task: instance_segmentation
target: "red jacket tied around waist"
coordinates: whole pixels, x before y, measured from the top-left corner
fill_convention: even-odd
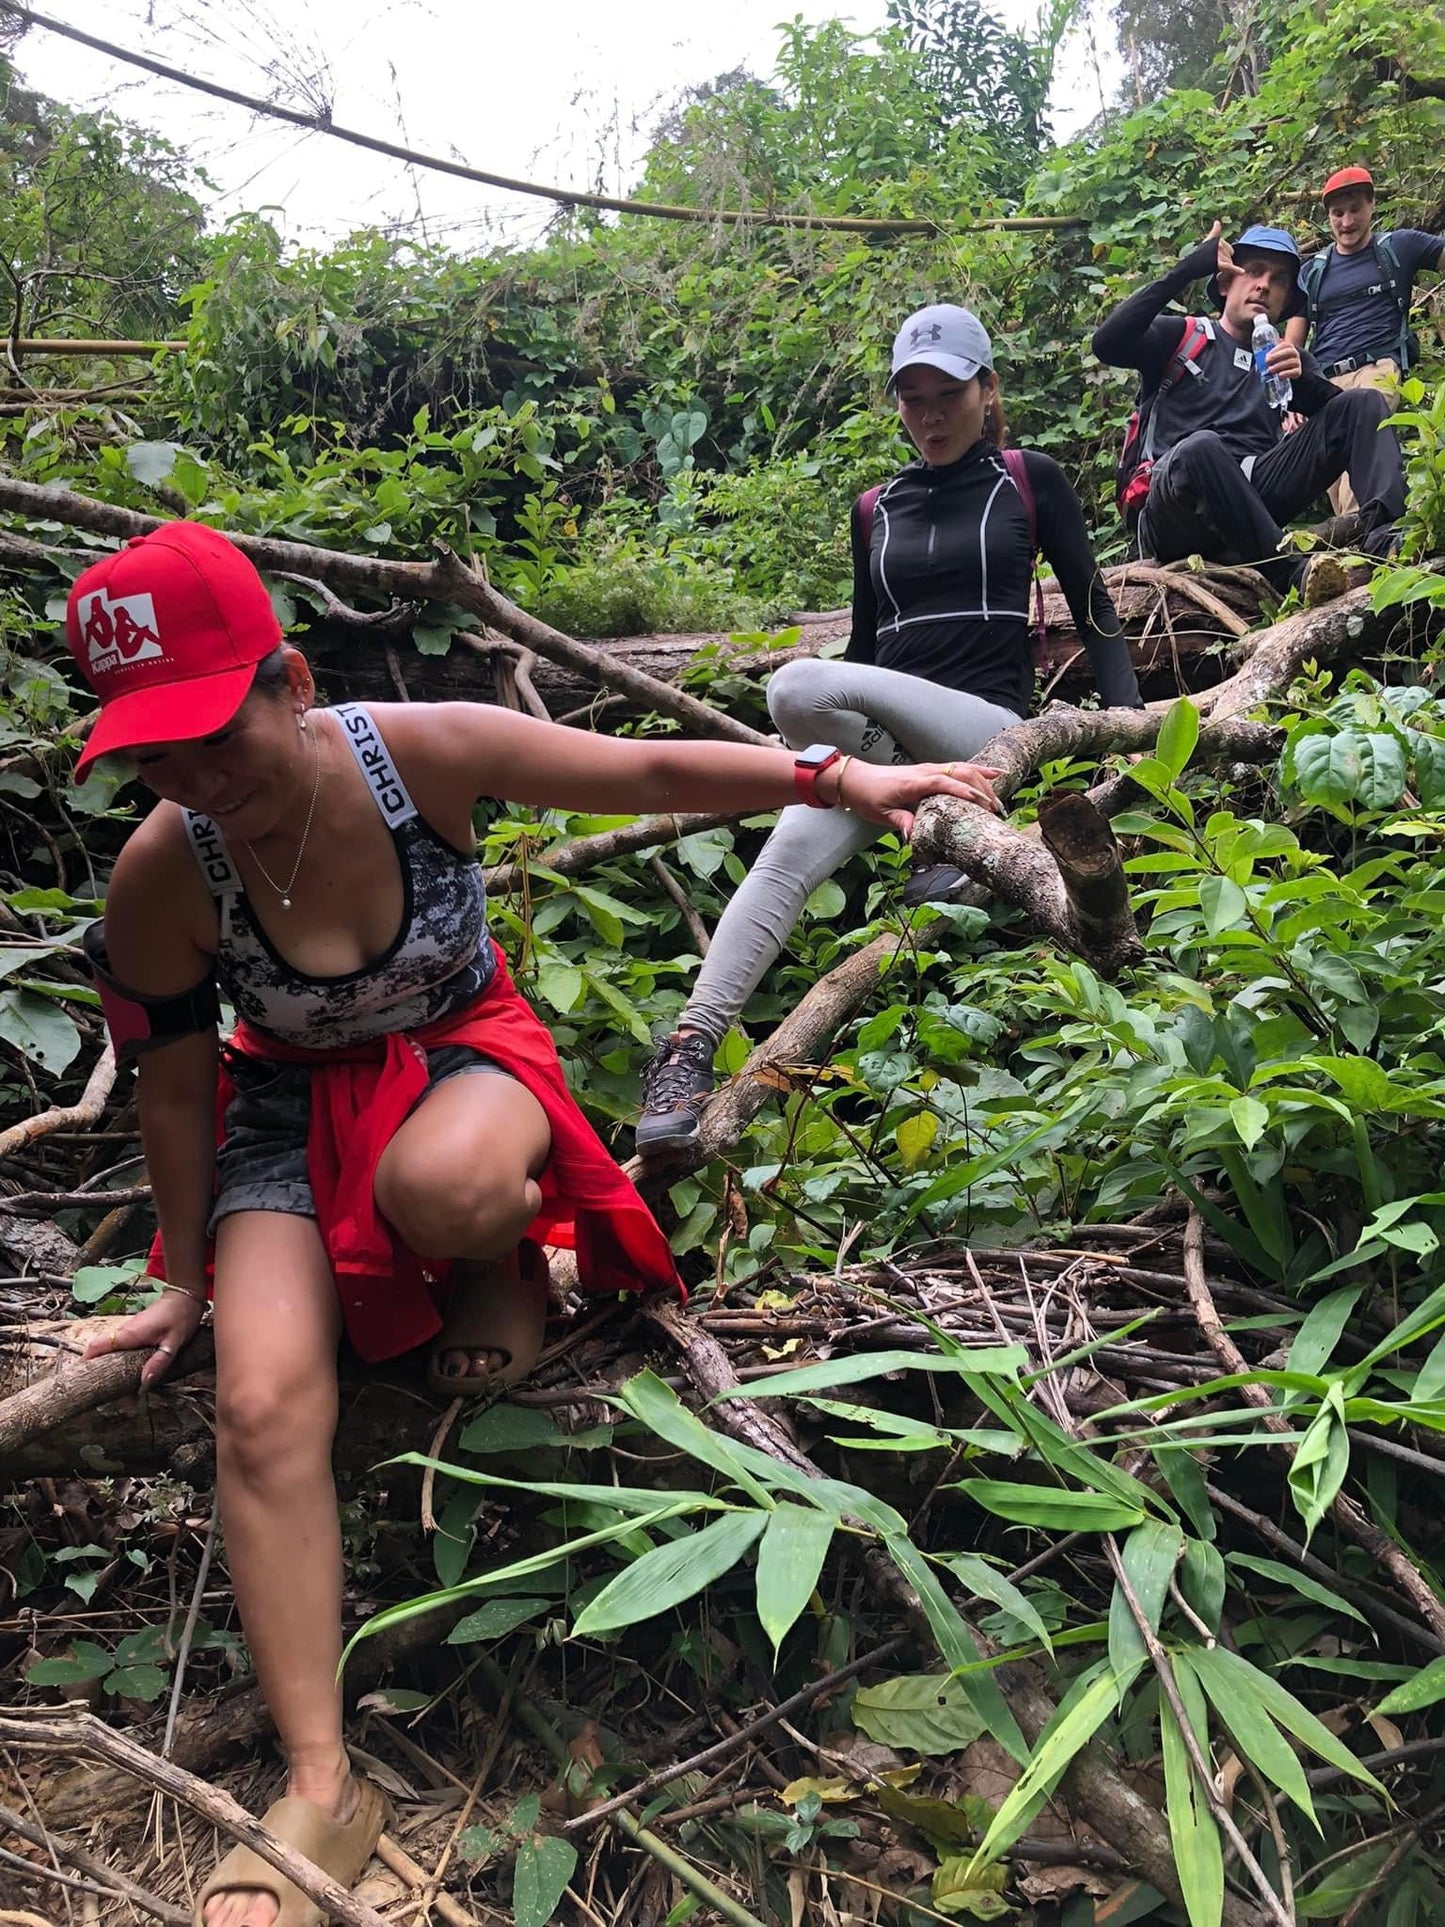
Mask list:
[[[548,1118],[552,1147],[540,1178],[542,1205],[526,1235],[536,1242],[575,1249],[581,1290],[597,1293],[665,1288],[682,1291],[669,1246],[657,1222],[583,1116],[566,1086],[552,1036],[518,993],[498,949],[496,974],[474,1004],[424,1027],[343,1050],[319,1053],[289,1046],[241,1023],[229,1046],[249,1057],[308,1065],[311,1070],[307,1161],[317,1220],[338,1287],[347,1337],[363,1359],[377,1363],[428,1341],[442,1325],[428,1282],[446,1267],[420,1259],[403,1244],[377,1209],[373,1185],[380,1156],[427,1089],[426,1050],[453,1044],[477,1049],[500,1066],[536,1098]],[[218,1135],[235,1088],[222,1066],[218,1096]],[[151,1273],[166,1276],[160,1238],[151,1253]]]

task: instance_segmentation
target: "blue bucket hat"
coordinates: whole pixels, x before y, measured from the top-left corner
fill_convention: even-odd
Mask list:
[[[1297,276],[1303,264],[1299,250],[1293,238],[1283,229],[1257,224],[1246,228],[1232,244],[1234,254],[1267,255],[1282,257],[1291,263]],[[1303,311],[1303,297],[1297,285],[1279,319],[1284,320]],[[1207,284],[1208,294],[1215,307],[1223,310],[1223,298],[1217,275],[1212,275]]]

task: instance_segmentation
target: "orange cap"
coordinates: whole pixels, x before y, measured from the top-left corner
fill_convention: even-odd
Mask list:
[[[1369,170],[1361,166],[1350,166],[1335,171],[1325,182],[1321,192],[1321,199],[1327,203],[1333,194],[1352,188],[1366,188],[1373,198],[1375,191],[1375,184]]]

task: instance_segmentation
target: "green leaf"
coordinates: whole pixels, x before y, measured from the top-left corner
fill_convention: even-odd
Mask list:
[[[463,1429],[459,1441],[460,1449],[481,1455],[506,1452],[529,1453],[551,1446],[564,1445],[567,1441],[548,1412],[499,1402],[482,1412]]]
[[[584,1609],[574,1624],[574,1636],[580,1638],[632,1626],[669,1610],[703,1590],[734,1568],[763,1532],[768,1514],[760,1510],[729,1513],[706,1527],[654,1548],[608,1583]]]
[[[1375,1710],[1379,1714],[1389,1715],[1413,1712],[1435,1704],[1445,1697],[1445,1656],[1431,1661],[1411,1678],[1397,1687],[1383,1699]],[[33,1670],[29,1677],[34,1678]]]
[[[133,479],[147,487],[154,487],[168,480],[172,473],[177,455],[182,451],[177,443],[164,441],[140,441],[130,444],[125,451],[126,467]]]
[[[1338,1768],[1382,1797],[1388,1797],[1381,1783],[1329,1730],[1274,1678],[1221,1645],[1211,1650],[1190,1649],[1188,1656],[1215,1705],[1225,1712],[1211,1689],[1211,1681],[1231,1680],[1238,1696],[1258,1707],[1328,1764]]]
[[[148,1703],[157,1699],[167,1690],[169,1679],[166,1672],[153,1664],[136,1664],[118,1668],[107,1676],[104,1682],[104,1690],[118,1697],[135,1698]]]
[[[1116,1698],[1115,1677],[1105,1661],[1080,1674],[1042,1732],[1017,1782],[1003,1800],[973,1859],[980,1864],[999,1856],[1021,1836],[1031,1819],[1040,1811],[1070,1763],[1112,1712]]]
[[[536,982],[537,993],[558,1013],[567,1014],[576,1009],[582,996],[584,985],[582,969],[567,965],[546,965],[538,971]]]
[[[758,1618],[776,1651],[814,1593],[837,1522],[825,1512],[782,1500],[768,1516],[758,1551],[756,1581]]]
[[[1003,1897],[1002,1890],[1008,1876],[1003,1865],[976,1867],[972,1855],[943,1857],[934,1873],[931,1890],[932,1905],[939,1913],[986,1921],[1004,1919],[1015,1911]]]
[[[1311,1309],[1304,1321],[1290,1349],[1286,1366],[1287,1370],[1316,1374],[1328,1363],[1358,1301],[1363,1287],[1345,1287],[1329,1294]]]
[[[1348,1470],[1351,1447],[1343,1409],[1341,1385],[1333,1383],[1297,1450],[1287,1476],[1291,1496],[1304,1521],[1308,1541],[1338,1493]]]
[[[1222,1848],[1219,1831],[1186,1750],[1185,1742],[1168,1700],[1161,1698],[1160,1710],[1162,1754],[1166,1789],[1166,1813],[1180,1882],[1191,1927],[1218,1927],[1222,1917],[1224,1885]],[[1196,1679],[1182,1670],[1175,1675],[1188,1721],[1205,1760],[1209,1759],[1206,1709]]]
[[[938,1134],[939,1120],[936,1114],[930,1111],[919,1111],[904,1119],[896,1128],[895,1138],[904,1169],[911,1173],[921,1165]]]
[[[946,1664],[959,1676],[970,1699],[981,1716],[989,1733],[1022,1765],[1029,1757],[1029,1748],[990,1670],[983,1664],[975,1641],[953,1601],[946,1594],[930,1564],[906,1536],[897,1533],[885,1539],[885,1549],[918,1596]]]
[[[1048,1630],[1033,1603],[1010,1579],[977,1554],[957,1553],[942,1557],[942,1562],[974,1596],[989,1600],[1026,1627],[1052,1657],[1054,1649]]]
[[[1250,1554],[1231,1552],[1228,1556],[1229,1564],[1253,1573],[1284,1587],[1313,1602],[1367,1624],[1365,1616],[1338,1594],[1311,1577],[1285,1564]]]
[[[1295,1917],[1299,1920],[1337,1920],[1349,1910],[1351,1904],[1369,1891],[1395,1850],[1396,1843],[1387,1838],[1346,1853],[1343,1859],[1332,1863],[1318,1880],[1295,1892]]]
[[[1186,698],[1180,698],[1170,708],[1161,724],[1154,752],[1154,760],[1163,765],[1172,784],[1187,766],[1197,743],[1200,727],[1200,713],[1195,704]]]
[[[98,1265],[81,1267],[74,1272],[71,1282],[72,1295],[78,1303],[86,1305],[97,1304],[115,1292],[134,1290],[138,1286],[141,1275],[134,1264],[120,1265]]]
[[[1267,1106],[1258,1100],[1248,1096],[1242,1096],[1233,1100],[1229,1107],[1229,1114],[1239,1137],[1246,1149],[1252,1149],[1269,1125],[1269,1112]]]
[[[0,1037],[52,1076],[58,1076],[70,1065],[80,1049],[80,1032],[72,1020],[56,1002],[22,989],[0,990]]]
[[[853,1724],[881,1745],[908,1749],[927,1756],[945,1756],[959,1750],[987,1731],[985,1721],[969,1697],[964,1682],[947,1673],[899,1676],[856,1690],[851,1709]]]
[[[65,1653],[52,1658],[33,1660],[26,1669],[25,1678],[29,1684],[61,1686],[80,1684],[104,1678],[113,1669],[113,1656],[106,1649],[89,1640],[76,1640]]]
[[[1243,889],[1227,877],[1208,875],[1200,879],[1199,896],[1207,930],[1215,936],[1239,923],[1246,916],[1247,898]]]
[[[768,1378],[768,1396],[793,1396],[799,1393],[833,1389],[901,1371],[915,1371],[1014,1378],[1028,1364],[1028,1354],[1022,1346],[961,1348],[957,1354],[947,1356],[916,1351],[887,1351],[864,1353],[804,1367]],[[718,1395],[721,1399],[756,1396],[756,1388],[741,1386]]]
[[[517,1848],[512,1893],[513,1919],[517,1927],[545,1927],[552,1919],[577,1866],[578,1852],[571,1842],[553,1834],[522,1841]]]
[[[544,1599],[523,1597],[492,1600],[457,1623],[448,1634],[447,1643],[454,1645],[497,1641],[505,1637],[521,1625],[549,1608],[550,1602]]]
[[[1318,1824],[1302,1767],[1295,1753],[1267,1713],[1252,1681],[1258,1670],[1246,1665],[1247,1678],[1215,1663],[1221,1648],[1190,1647],[1175,1654],[1176,1676],[1191,1669],[1228,1730],[1241,1757],[1290,1800],[1294,1801],[1317,1828]]]
[[[1148,1625],[1157,1634],[1169,1583],[1184,1546],[1184,1536],[1179,1527],[1162,1521],[1146,1520],[1130,1532],[1121,1549],[1121,1565]],[[1144,1638],[1121,1586],[1116,1582],[1111,1600],[1109,1620],[1109,1657],[1122,1694],[1126,1682],[1133,1679],[1148,1657]]]
[[[1112,1531],[1140,1525],[1146,1516],[1143,1511],[1108,1495],[1091,1492],[1064,1492],[1033,1485],[972,1478],[960,1481],[958,1486],[987,1511],[1018,1524],[1067,1531]]]

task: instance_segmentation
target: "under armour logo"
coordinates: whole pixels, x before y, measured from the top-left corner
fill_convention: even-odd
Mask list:
[[[91,673],[99,673],[164,656],[159,638],[152,597],[146,593],[112,599],[103,589],[81,598],[77,613],[80,633],[85,643]]]
[[[941,324],[931,324],[926,328],[922,326],[916,327],[911,331],[909,344],[911,348],[917,348],[924,340],[935,344],[941,340],[943,331]]]

